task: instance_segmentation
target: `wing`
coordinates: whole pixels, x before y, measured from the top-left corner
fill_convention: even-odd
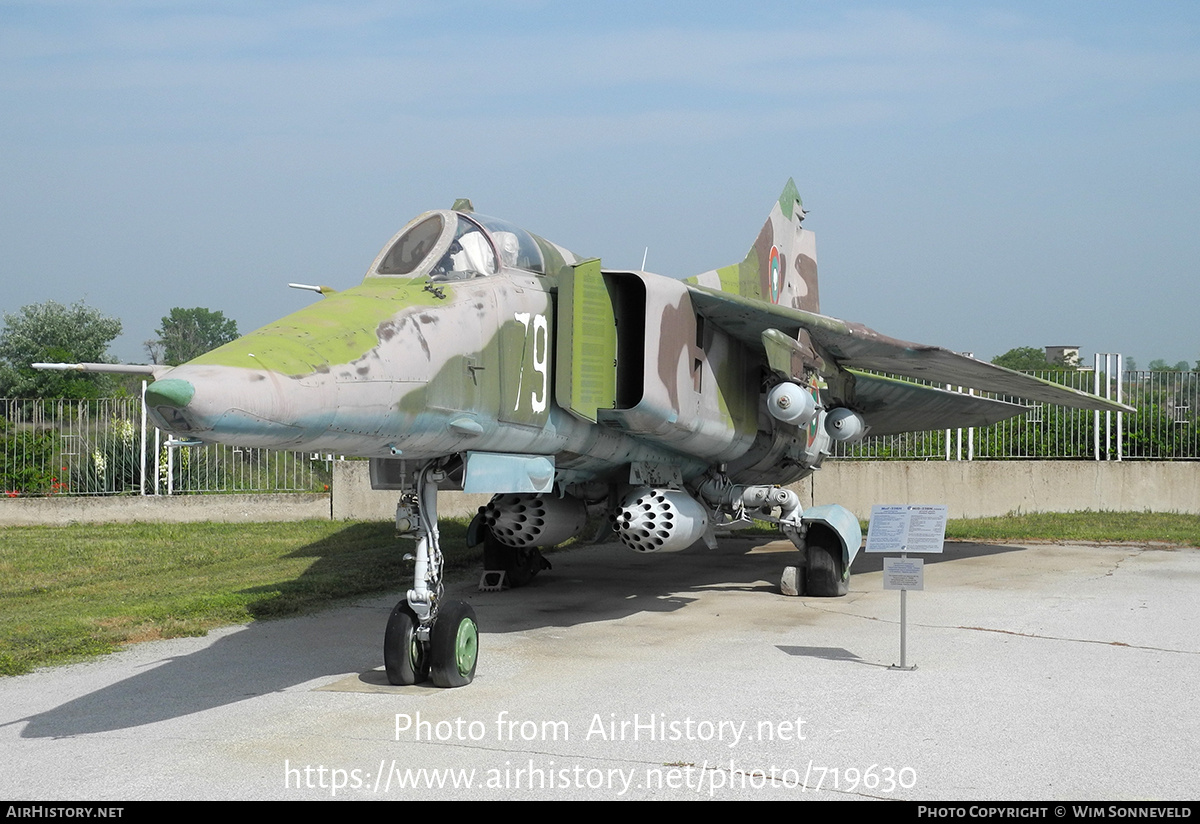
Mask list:
[[[99,363],[33,363],[29,365],[35,369],[53,371],[71,371],[93,373],[122,374],[142,374],[157,377],[174,367],[167,365],[122,364]]]
[[[988,426],[1028,411],[1025,406],[914,383],[884,376],[867,374],[850,370],[855,378],[855,404],[870,427],[870,435],[893,435],[899,433],[951,428]]]
[[[772,331],[810,342],[813,355],[825,364],[826,370],[869,370],[1086,410],[1134,412],[1132,407],[940,348],[887,337],[863,325],[691,284],[687,285],[694,304],[703,315],[752,348],[765,352],[764,333],[769,337]],[[873,407],[872,433],[885,434],[879,427],[887,422],[887,432],[914,431],[952,426],[984,425],[1020,413],[1022,406],[854,373],[854,398],[865,414]]]

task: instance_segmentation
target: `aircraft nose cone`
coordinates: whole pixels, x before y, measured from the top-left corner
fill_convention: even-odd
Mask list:
[[[195,388],[191,382],[177,378],[166,378],[152,383],[146,390],[146,404],[152,408],[163,406],[179,409],[186,407],[195,394]]]
[[[307,433],[323,434],[336,408],[336,386],[331,383],[325,391],[300,380],[266,370],[216,364],[190,364],[178,366],[168,375],[148,386],[146,392],[147,413],[159,427],[173,433],[206,441],[242,446],[282,448],[303,442]]]

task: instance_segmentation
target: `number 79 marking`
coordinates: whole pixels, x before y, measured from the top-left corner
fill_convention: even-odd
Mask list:
[[[515,319],[524,326],[526,333],[519,374],[515,411],[519,408],[522,396],[523,375],[526,351],[529,344],[530,330],[530,322],[532,318],[533,358],[534,371],[541,374],[540,396],[534,388],[530,390],[531,407],[535,413],[543,412],[547,407],[548,381],[548,322],[546,316],[542,314],[531,315],[528,311],[514,314]]]

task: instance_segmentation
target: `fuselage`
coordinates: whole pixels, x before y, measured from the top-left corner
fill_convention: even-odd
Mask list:
[[[159,427],[206,442],[328,452],[355,456],[425,460],[470,451],[555,455],[561,481],[579,481],[604,476],[634,462],[669,463],[692,477],[716,462],[758,465],[769,455],[776,476],[789,461],[795,475],[809,449],[778,443],[779,426],[760,420],[756,366],[738,344],[700,326],[679,282],[644,273],[622,273],[610,288],[636,290],[640,301],[615,323],[624,361],[647,360],[635,370],[643,382],[628,410],[615,409],[599,424],[561,407],[556,399],[555,367],[567,353],[556,351],[558,283],[581,261],[575,254],[504,222],[470,213],[438,210],[419,216],[393,237],[373,261],[361,285],[342,291],[163,374],[147,391],[147,406]]]

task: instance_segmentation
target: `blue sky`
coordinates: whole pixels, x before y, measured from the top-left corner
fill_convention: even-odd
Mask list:
[[[84,299],[125,323],[114,353],[123,360],[145,360],[142,345],[172,306],[220,308],[245,332],[305,305],[316,296],[285,288],[288,281],[352,286],[390,235],[412,216],[467,195],[477,206],[615,267],[638,266],[648,246],[647,269],[681,277],[741,259],[787,178],[795,177],[817,236],[823,311],[908,339],[991,357],[1015,346],[1065,344],[1171,362],[1200,360],[1197,326],[1200,195],[1200,5],[1188,3],[864,2],[669,3],[439,2],[0,2],[0,310],[11,312],[28,303]]]

